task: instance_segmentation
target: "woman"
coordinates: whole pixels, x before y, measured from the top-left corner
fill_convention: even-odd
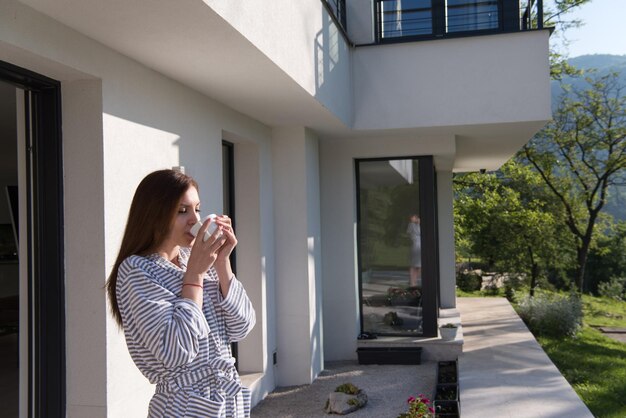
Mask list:
[[[420,219],[417,214],[412,214],[410,217],[410,221],[407,228],[407,233],[412,242],[410,253],[410,280],[409,285],[413,287],[417,286],[421,271],[421,234]]]
[[[230,219],[226,216],[217,217],[218,230],[206,241],[194,238],[189,230],[197,222],[200,205],[197,183],[190,176],[171,170],[162,170],[151,173],[143,179],[135,192],[119,254],[106,284],[113,315],[124,331],[131,357],[140,370],[157,388],[149,406],[149,418],[166,417],[248,417],[250,413],[250,392],[242,386],[230,350],[230,343],[244,338],[255,324],[255,313],[242,285],[232,273],[229,257],[237,243]],[[202,237],[210,224],[206,221],[197,236]]]

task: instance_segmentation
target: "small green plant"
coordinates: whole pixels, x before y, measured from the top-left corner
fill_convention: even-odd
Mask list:
[[[626,277],[613,277],[607,282],[603,282],[598,285],[598,291],[599,295],[617,300],[624,300],[625,291],[626,285]]]
[[[441,325],[440,328],[457,328],[457,324],[453,323],[448,323]]]
[[[346,383],[339,385],[335,390],[335,392],[339,392],[344,393],[350,395],[356,395],[361,392],[361,389],[360,389],[351,383]]]
[[[422,394],[418,394],[416,398],[412,396],[407,399],[407,403],[409,404],[409,410],[400,414],[397,418],[434,418],[435,412],[431,405],[431,401]]]
[[[574,336],[581,329],[583,313],[582,308],[582,303],[579,296],[573,293],[569,296],[557,295],[539,294],[533,297],[526,296],[518,306],[518,314],[536,336]]]
[[[361,404],[361,402],[356,398],[351,398],[346,402],[351,406],[360,406]]]

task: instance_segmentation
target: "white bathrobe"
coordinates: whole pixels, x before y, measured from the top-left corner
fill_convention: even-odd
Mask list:
[[[181,297],[182,281],[190,251],[186,248],[181,250],[179,260],[181,268],[156,254],[144,257],[132,256],[123,261],[119,269],[116,291],[127,343],[132,359],[146,378],[157,386],[149,407],[149,418],[195,418],[250,417],[250,391],[241,384],[230,349],[230,343],[244,338],[255,325],[255,312],[242,285],[236,278],[232,278],[228,295],[224,299],[219,290],[219,280],[213,268],[204,277],[204,298],[202,310],[193,301]]]

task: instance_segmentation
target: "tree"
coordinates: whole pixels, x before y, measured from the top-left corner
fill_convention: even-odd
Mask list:
[[[623,86],[619,85],[617,75],[613,73],[599,77],[586,77],[588,89],[575,89],[569,94],[565,94],[553,115],[554,119],[522,149],[522,156],[537,172],[561,204],[565,213],[565,225],[575,238],[577,258],[575,280],[577,287],[581,292],[585,290],[585,268],[596,224],[601,211],[607,202],[609,186],[623,183],[626,171],[626,96],[622,95]]]
[[[524,152],[516,156],[516,161],[510,161],[492,176],[473,174],[456,175],[455,180],[455,226],[457,251],[479,257],[503,269],[527,273],[531,279],[531,293],[540,274],[548,270],[563,271],[568,262],[573,264],[573,235],[559,233],[565,221],[565,211],[561,203],[542,181],[538,172],[528,174],[526,168],[516,162],[524,162]],[[543,15],[545,27],[552,27],[554,31],[551,37],[550,60],[551,78],[559,80],[566,76],[579,76],[583,73],[566,62],[566,51],[558,50],[554,40],[565,37],[567,29],[582,25],[581,21],[570,19],[568,13],[592,0],[553,0],[551,5],[547,3]],[[584,212],[574,201],[570,207],[573,213]],[[530,17],[536,22],[539,14]]]
[[[506,272],[525,273],[530,279],[530,294],[533,295],[541,273],[549,269],[562,268],[568,260],[565,240],[558,230],[561,210],[537,173],[514,160],[510,160],[498,172],[491,174],[480,174],[472,173],[455,176],[454,182],[456,195],[455,214],[456,236],[462,241],[457,241],[460,251],[464,248],[469,253],[488,263],[490,268]]]
[[[552,80],[560,80],[565,76],[573,76],[580,75],[581,71],[569,64],[566,59],[567,55],[566,51],[559,50],[555,45],[557,39],[562,39],[564,46],[568,44],[566,33],[568,29],[581,26],[583,22],[579,20],[569,18],[569,13],[592,0],[552,0],[552,7],[544,3],[544,27],[552,27],[554,31],[551,37],[550,58],[550,71]]]
[[[595,247],[591,249],[588,260],[587,268],[585,270],[588,290],[595,293],[597,292],[599,284],[609,282],[613,278],[619,278],[626,277],[626,222],[622,221],[615,223],[609,223],[607,234],[599,238]]]

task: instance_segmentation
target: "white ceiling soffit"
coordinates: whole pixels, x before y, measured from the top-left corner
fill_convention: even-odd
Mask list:
[[[453,171],[460,172],[478,171],[482,169],[489,171],[496,170],[509,159],[528,142],[530,138],[544,126],[547,121],[537,121],[539,122],[511,123],[490,126],[488,130],[483,127],[474,129],[466,127],[459,130],[465,134],[456,136],[456,155],[453,165]]]
[[[323,131],[341,132],[348,130],[337,118],[279,68],[243,36],[202,1],[192,0],[21,0],[25,4],[99,42],[234,109],[250,116],[270,126],[306,126]]]
[[[455,135],[457,139],[456,157],[446,158],[446,165],[457,171],[470,171],[496,168],[510,158],[546,121],[509,124],[489,124],[458,126],[435,126],[419,128],[381,130],[353,130],[345,125],[201,0],[21,0],[21,2],[97,41],[181,83],[269,126],[306,126],[329,138],[362,138],[389,135],[412,136]],[[485,159],[484,150],[489,150],[490,157]]]

